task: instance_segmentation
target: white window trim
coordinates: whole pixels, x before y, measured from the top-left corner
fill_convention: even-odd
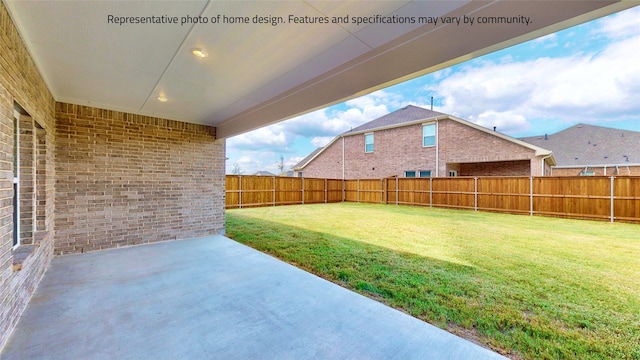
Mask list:
[[[448,171],[449,173],[449,177],[457,177],[458,175],[458,171],[456,170],[450,170]]]
[[[416,175],[420,178],[425,178],[432,177],[433,173],[433,171],[431,170],[418,170]],[[424,172],[428,172],[429,174],[429,176],[424,177],[420,175]]]
[[[417,178],[418,172],[414,170],[408,170],[406,171],[404,171],[404,177],[407,178]],[[414,174],[414,176],[410,177],[407,176],[407,173],[409,172],[413,172]]]
[[[21,231],[20,226],[20,177],[20,126],[19,128],[20,118],[21,114],[17,111],[14,110],[14,126],[17,128],[14,130],[15,136],[15,142],[14,149],[16,152],[16,169],[14,170],[13,185],[15,189],[15,210],[13,215],[14,227],[16,231],[14,235],[17,240],[13,247],[15,249],[21,245],[20,232]]]
[[[373,153],[375,149],[375,139],[374,132],[364,133],[365,149],[364,148],[365,153]],[[371,135],[373,140],[371,144],[371,146],[372,144],[374,149],[370,151],[367,151],[367,136],[370,135]]]
[[[433,123],[423,123],[422,126],[422,130],[421,143],[423,148],[429,148],[434,147],[436,146],[438,141],[437,136],[436,122],[431,122]],[[434,140],[434,144],[432,145],[424,145],[424,137],[425,139],[424,132],[424,127],[427,126],[433,126],[434,128],[434,135],[433,133]]]

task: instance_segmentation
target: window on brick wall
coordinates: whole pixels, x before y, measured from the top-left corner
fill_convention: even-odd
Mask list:
[[[405,178],[415,178],[416,176],[416,171],[406,171],[404,172]]]
[[[20,220],[20,207],[19,203],[20,199],[19,185],[20,181],[19,172],[20,165],[19,142],[19,119],[20,115],[17,111],[14,112],[13,131],[14,138],[13,139],[13,247],[20,245],[20,238],[19,234],[20,228],[19,224]]]
[[[423,125],[423,147],[427,147],[436,145],[435,123],[433,124],[429,124]]]
[[[46,230],[46,130],[30,117],[23,108],[15,103],[14,109],[13,174],[13,243],[14,247],[27,244],[33,244],[35,239],[35,232],[39,230]]]
[[[419,176],[419,177],[423,178],[427,177],[431,177],[431,170],[421,170],[418,172]]]
[[[372,153],[374,150],[374,134],[372,133],[367,133],[369,134],[365,134],[365,153]]]

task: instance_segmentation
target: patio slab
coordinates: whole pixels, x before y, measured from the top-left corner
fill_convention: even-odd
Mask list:
[[[210,359],[214,358],[239,359],[499,359],[500,355],[377,302],[343,288],[222,236],[168,242],[54,258],[41,283],[8,343],[0,354],[0,359]]]

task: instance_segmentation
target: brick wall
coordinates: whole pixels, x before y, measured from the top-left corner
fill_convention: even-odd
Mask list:
[[[224,175],[225,141],[215,139],[215,128],[70,104],[56,103],[56,127],[57,133],[56,156],[56,233],[55,254],[78,253],[116,247],[168,240],[182,239],[220,233],[224,229],[225,180]]]
[[[341,179],[343,178],[342,167],[342,138],[339,138],[331,144],[326,146],[320,154],[302,170],[302,174],[304,177],[315,178],[328,178]]]
[[[435,146],[422,147],[422,124],[417,124],[378,131],[374,131],[374,152],[365,154],[364,133],[344,137],[345,179],[383,178],[393,176],[404,176],[405,171],[431,170],[432,176],[448,176],[449,170],[456,170],[459,175],[503,175],[536,176],[541,173],[540,159],[536,158],[534,150],[451,120],[446,119],[438,122],[438,143],[437,156]],[[342,178],[342,138],[339,138],[303,169],[303,175],[307,177],[330,178]],[[436,156],[440,157],[436,163]]]
[[[517,161],[486,162],[476,163],[465,163],[459,164],[458,172],[458,176],[530,176],[531,167],[530,165],[530,161],[526,160],[521,160]]]
[[[448,174],[449,169],[456,169],[457,165],[465,166],[459,169],[459,174],[484,176],[489,175],[500,175],[539,176],[542,169],[531,165],[531,160],[536,158],[534,150],[525,147],[451,120],[439,121],[438,132],[440,159],[440,174]],[[502,173],[496,169],[489,171],[490,164],[480,164],[483,163],[493,163],[500,166],[504,173]],[[469,171],[475,168],[482,172],[477,174]],[[514,161],[514,164],[507,164],[506,161]],[[523,164],[524,159],[527,163],[526,168]],[[455,165],[447,167],[447,163]]]
[[[54,150],[55,141],[54,100],[41,77],[2,2],[0,6],[0,97],[0,350],[6,342],[39,282],[53,255],[53,242],[55,181]],[[13,249],[13,171],[14,109],[30,116],[20,117],[21,129],[20,133],[21,145],[20,152],[24,155],[31,154],[31,158],[22,163],[21,189],[26,193],[22,200],[25,213],[21,215],[21,234],[26,245]]]

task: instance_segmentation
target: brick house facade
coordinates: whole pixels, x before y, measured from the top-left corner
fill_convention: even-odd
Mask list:
[[[553,154],[547,150],[451,116],[413,106],[408,106],[338,136],[325,147],[309,155],[293,168],[298,176],[328,178],[343,178],[347,179],[366,178],[437,176],[537,176],[550,174],[550,168],[554,163]]]
[[[31,57],[3,2],[0,7],[0,109],[0,349],[4,346],[44,273],[54,254],[79,253],[136,244],[217,234],[224,230],[225,179],[224,171],[225,140],[216,138],[216,128],[83,106],[56,102]]]

